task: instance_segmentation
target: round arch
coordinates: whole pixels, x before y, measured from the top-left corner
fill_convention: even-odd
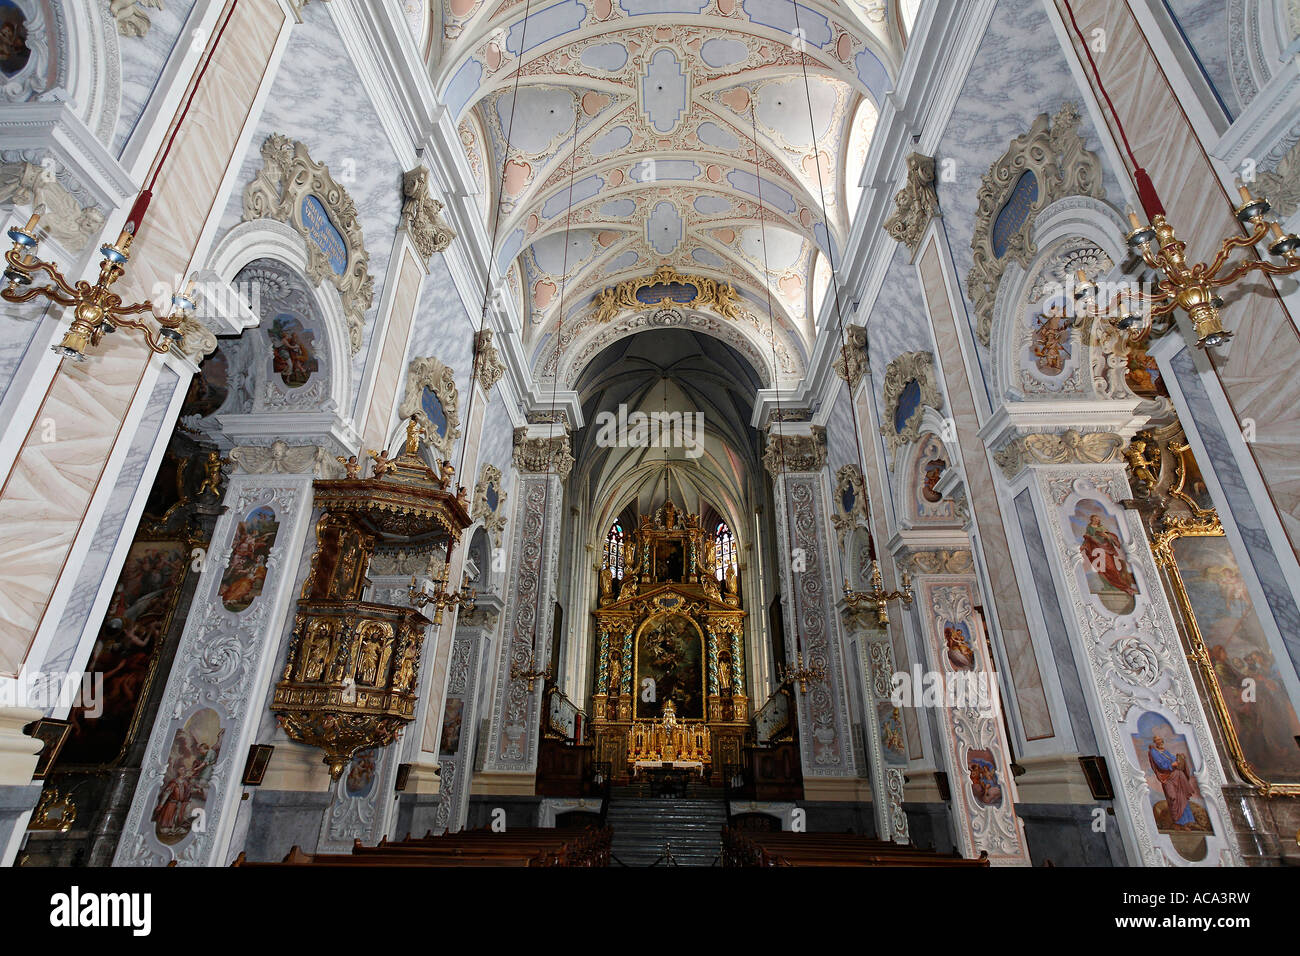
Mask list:
[[[692,310],[663,309],[627,314],[608,324],[592,324],[578,333],[577,337],[564,343],[564,355],[558,356],[558,345],[553,340],[544,347],[534,365],[542,378],[553,376],[562,388],[572,388],[589,363],[607,347],[623,339],[651,329],[683,329],[704,334],[734,348],[753,366],[764,388],[771,387],[774,380],[785,382],[801,380],[805,373],[804,357],[801,352],[787,348],[779,373],[772,360],[772,343],[765,335],[750,326]]]
[[[349,411],[352,386],[351,348],[347,321],[338,291],[326,283],[313,286],[308,279],[308,257],[303,238],[290,226],[275,220],[263,219],[239,224],[230,230],[212,250],[207,261],[207,268],[222,282],[232,286],[243,269],[258,260],[269,259],[281,263],[296,273],[310,290],[325,337],[326,356],[330,372],[328,399],[333,409],[348,426],[356,426]],[[251,312],[255,320],[244,325],[245,329],[260,326],[260,317]]]
[[[1102,252],[1110,264],[1098,278],[1109,283],[1124,278],[1122,264],[1129,256],[1123,240],[1126,230],[1125,221],[1117,209],[1105,201],[1082,195],[1074,195],[1060,199],[1043,209],[1035,219],[1030,239],[1038,252],[1026,267],[1013,260],[1007,263],[996,293],[990,337],[990,359],[995,401],[1004,405],[1036,400],[1062,400],[1063,396],[1046,393],[1040,396],[1027,394],[1020,380],[1022,342],[1019,330],[1022,309],[1031,284],[1053,257],[1061,254],[1068,243],[1089,244]],[[1096,346],[1084,349],[1079,329],[1070,332],[1070,341],[1078,351],[1076,359],[1088,383],[1073,399],[1112,397],[1096,394],[1090,386],[1092,353]]]

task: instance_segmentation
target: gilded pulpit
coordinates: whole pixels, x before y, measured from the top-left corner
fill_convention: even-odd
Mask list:
[[[638,760],[698,761],[705,767],[741,762],[742,746],[749,725],[750,703],[745,690],[744,619],[734,566],[724,569],[721,582],[712,538],[701,525],[699,516],[681,512],[671,500],[652,515],[645,515],[625,546],[624,575],[616,594],[611,580],[603,574],[594,617],[598,644],[592,727],[599,761],[608,761],[618,777],[627,776]],[[664,757],[667,748],[675,757]]]
[[[335,780],[358,750],[393,743],[401,729],[414,718],[423,641],[428,620],[415,608],[365,601],[367,566],[378,549],[398,547],[415,553],[444,553],[459,540],[462,531],[471,523],[463,495],[458,495],[452,467],[446,463],[437,473],[421,459],[418,426],[411,421],[404,450],[394,459],[386,451],[372,452],[374,476],[362,479],[356,459],[346,462],[347,478],[314,481],[314,502],[323,511],[316,527],[316,550],[298,602],[288,656],[270,706],[290,738],[321,748]]]

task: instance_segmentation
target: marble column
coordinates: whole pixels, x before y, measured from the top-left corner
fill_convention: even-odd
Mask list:
[[[904,844],[911,843],[907,817],[903,808],[907,754],[902,712],[891,700],[891,690],[896,668],[888,630],[880,628],[874,614],[842,607],[841,612],[846,633],[856,634],[863,676],[863,730],[872,785],[873,807],[878,838]]]
[[[457,832],[464,828],[476,749],[479,714],[484,708],[485,697],[483,658],[492,646],[492,639],[499,622],[502,601],[492,595],[469,613],[462,613],[458,621],[452,653],[439,756],[441,783],[438,802],[427,828],[435,832]],[[449,734],[447,720],[458,710],[459,731]],[[413,816],[411,832],[422,832],[426,827],[424,821]]]
[[[915,551],[896,558],[913,572],[914,614],[919,621],[925,658],[924,672],[916,668],[894,691],[914,707],[930,708],[935,718],[949,779],[954,836],[962,853],[971,858],[985,851],[993,865],[1030,865],[1023,825],[1015,812],[1016,791],[1002,711],[997,674],[989,653],[990,645],[978,607],[983,603],[970,549],[934,551]]]
[[[805,794],[809,800],[860,799],[863,795],[855,762],[846,678],[831,556],[830,526],[827,503],[826,450],[824,431],[806,423],[785,422],[772,424],[763,461],[772,476],[778,546],[778,566],[785,619],[787,663],[792,664],[799,649],[806,665],[823,668],[825,680],[808,684],[807,692],[798,694],[799,734]]]
[[[235,465],[223,501],[226,511],[218,520],[143,761],[138,783],[114,861],[115,865],[224,865],[229,862],[242,790],[239,777],[263,719],[269,688],[279,665],[279,638],[295,603],[294,583],[305,541],[311,530],[312,480],[334,474],[334,450],[302,445],[274,458],[269,449],[239,448],[230,453]],[[190,795],[188,802],[176,798],[186,788]],[[271,537],[269,521],[277,523]]]
[[[1113,819],[1096,810],[1106,825],[1118,825],[1130,863],[1144,865],[1237,865],[1240,861],[1222,791],[1226,779],[1177,628],[1139,515],[1117,504],[1132,497],[1121,451],[1127,439],[1111,432],[1030,432],[1013,428],[993,438],[994,457],[1007,480],[1028,545],[1049,574],[1033,580],[1041,603],[1059,609],[1079,678],[1079,692],[1115,792]],[[1153,769],[1176,757],[1181,777],[1161,785]],[[1170,804],[1187,807],[1185,819],[1171,819]],[[1152,750],[1155,735],[1163,737],[1163,752]],[[1188,780],[1192,783],[1190,800],[1184,801]]]
[[[514,464],[518,475],[518,504],[514,524],[502,646],[497,664],[496,692],[483,777],[483,785],[499,792],[532,793],[536,766],[543,679],[537,677],[530,691],[527,679],[517,675],[530,668],[543,670],[549,656],[558,565],[560,528],[565,482],[573,463],[567,429],[563,424],[534,424],[515,430]]]

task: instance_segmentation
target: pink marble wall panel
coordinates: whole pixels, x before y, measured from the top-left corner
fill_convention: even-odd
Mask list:
[[[50,385],[34,421],[54,421],[56,440],[47,442],[42,427],[32,429],[0,494],[0,673],[13,674],[22,666],[140,384],[149,356],[138,336],[123,332],[109,338],[83,367],[64,360]],[[174,144],[169,160],[158,180],[149,213],[133,249],[131,265],[116,289],[126,302],[153,296],[156,282],[172,288],[188,270],[201,231],[217,203],[220,186],[265,75],[285,13],[272,1],[238,5]]]
[[[1003,525],[1000,502],[984,445],[978,434],[979,424],[971,383],[959,344],[958,331],[937,246],[932,236],[922,253],[918,267],[938,351],[937,358],[947,386],[948,416],[953,420],[965,467],[967,495],[980,532],[982,551],[993,594],[988,596],[996,606],[999,625],[1025,736],[1030,740],[1050,738],[1055,735],[1038,664]]]
[[[1125,0],[1094,0],[1072,4],[1085,37],[1104,29],[1107,43],[1106,52],[1095,60],[1139,162],[1147,169],[1160,195],[1170,221],[1194,258],[1204,262],[1216,253],[1223,238],[1241,233],[1232,213],[1233,199],[1223,188],[1188,119]],[[1255,440],[1248,444],[1294,551],[1300,537],[1300,383],[1292,370],[1300,335],[1270,281],[1251,280],[1248,294],[1225,295],[1224,324],[1236,333],[1227,348],[1209,352],[1238,422],[1254,421]],[[1091,83],[1092,74],[1072,32],[1077,54]],[[1070,17],[1058,0],[1067,28]],[[1109,113],[1106,120],[1120,142]]]

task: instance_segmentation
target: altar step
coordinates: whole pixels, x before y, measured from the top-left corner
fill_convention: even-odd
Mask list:
[[[661,865],[670,865],[664,857],[667,847],[675,864],[682,866],[710,866],[719,859],[721,844],[721,831],[726,822],[725,805],[715,791],[711,798],[689,795],[682,798],[659,798],[612,793],[607,813],[607,825],[612,829],[611,864],[645,868],[659,860]],[[614,788],[619,791],[635,788]]]
[[[611,800],[649,799],[654,798],[650,784],[645,782],[638,782],[633,784],[612,786],[610,790]],[[684,795],[687,799],[709,800],[721,804],[723,791],[718,787],[714,787],[693,778],[687,783]],[[672,800],[671,796],[657,799]]]

